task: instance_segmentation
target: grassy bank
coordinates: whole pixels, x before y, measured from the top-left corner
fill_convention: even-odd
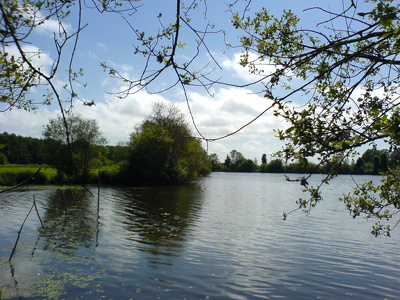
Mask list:
[[[9,164],[5,165],[0,165],[0,186],[12,186],[17,184],[31,177],[40,169],[40,173],[36,175],[29,183],[32,184],[48,184],[53,183],[57,173],[55,169],[45,165],[20,165]]]
[[[29,181],[29,185],[66,184],[70,183],[66,177],[59,174],[56,169],[45,165],[27,165],[8,164],[4,165],[0,165],[0,186],[14,186],[30,178],[40,169],[40,174],[35,175],[33,179]],[[116,165],[93,169],[89,181],[84,183],[88,184],[98,183],[99,174],[101,173],[101,183],[109,184],[115,176],[119,169],[120,168]]]

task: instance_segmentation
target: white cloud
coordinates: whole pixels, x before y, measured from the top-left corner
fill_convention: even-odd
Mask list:
[[[106,44],[99,42],[96,43],[97,48],[102,50],[105,51],[109,51],[109,48]]]
[[[259,56],[254,53],[249,53],[248,61],[257,61],[257,65],[258,72],[251,72],[248,66],[243,67],[240,63],[242,53],[237,53],[232,57],[224,57],[221,64],[225,71],[233,71],[232,75],[237,78],[238,78],[247,83],[256,81],[276,71],[276,66],[269,64],[267,60],[262,61],[257,60]]]
[[[188,92],[192,112],[197,126],[203,136],[209,139],[216,138],[227,135],[237,130],[255,118],[271,105],[270,101],[262,96],[254,93],[250,89],[227,87],[213,90],[214,97],[196,92]],[[115,144],[120,141],[128,141],[130,133],[134,130],[134,126],[144,120],[151,112],[153,103],[159,101],[169,101],[173,100],[187,117],[188,122],[192,124],[186,102],[178,101],[183,98],[180,90],[161,95],[152,95],[142,91],[122,99],[117,98],[112,95],[105,95],[103,99],[97,97],[96,104],[90,107],[84,105],[80,102],[75,102],[73,108],[75,113],[80,114],[86,118],[96,119],[102,131],[110,144]],[[263,153],[269,154],[278,150],[280,143],[274,135],[273,129],[282,128],[283,124],[274,117],[271,112],[267,112],[251,124],[236,134],[227,138],[208,143],[209,153],[217,153],[222,160],[233,149],[241,152],[247,158],[260,158]],[[35,114],[13,110],[7,114],[0,124],[0,131],[6,131],[26,136],[40,137],[43,130],[43,126],[47,124],[50,117],[54,117],[60,112],[55,105],[52,111],[49,107],[41,108]],[[111,92],[118,92],[124,89],[120,81],[110,80],[109,78],[104,82],[100,81],[100,86],[106,84]],[[133,67],[126,64],[116,64],[109,60],[110,65],[116,67],[128,77],[132,76]],[[51,57],[44,55],[39,62],[48,67],[52,62]],[[196,136],[199,135],[193,130]]]
[[[191,107],[196,120],[202,127],[205,135],[207,135],[211,138],[215,138],[229,133],[236,130],[249,122],[270,106],[271,102],[247,89],[241,88],[222,88],[215,93],[215,98],[207,97],[198,93],[190,93],[189,97],[191,101]],[[251,125],[244,129],[247,134],[260,133],[266,133],[271,132],[273,127],[280,126],[271,112],[267,112]]]
[[[50,19],[45,21],[44,22],[44,23],[39,26],[36,27],[36,32],[40,34],[45,34],[49,36],[50,37],[54,37],[54,32],[56,35],[56,37],[65,37],[65,31],[68,35],[72,33],[72,25],[68,23],[61,23],[56,20]]]
[[[246,89],[240,88],[224,88],[216,91],[214,99],[197,93],[190,93],[189,95],[192,111],[198,128],[205,137],[210,139],[224,136],[237,130],[252,120],[269,107],[270,102],[264,98]],[[255,156],[259,159],[263,153],[272,153],[280,149],[280,143],[274,136],[273,129],[282,128],[284,124],[272,115],[272,111],[268,111],[251,124],[230,137],[209,143],[209,151],[217,153],[221,159],[234,149],[242,153],[245,157],[253,159]]]
[[[264,98],[256,94],[252,94],[250,90],[235,88],[224,88],[215,91],[214,99],[198,93],[189,93],[191,109],[197,126],[204,137],[211,139],[226,135],[238,129],[253,119],[268,107],[270,103]],[[119,99],[111,95],[106,95],[104,101],[99,101],[91,107],[85,106],[78,102],[74,104],[74,112],[88,118],[97,120],[101,130],[111,145],[121,141],[127,141],[135,125],[143,121],[151,112],[153,103],[160,101],[166,102],[170,101],[161,95],[151,95],[141,91],[124,99]],[[254,122],[235,135],[216,141],[208,143],[208,153],[217,153],[222,161],[230,151],[234,149],[240,152],[247,158],[260,160],[262,153],[270,154],[280,149],[280,143],[274,136],[273,129],[282,128],[283,124],[273,116],[271,112],[267,112]],[[14,110],[5,114],[0,121],[0,131],[6,131],[24,136],[40,137],[44,127],[48,122],[49,118],[53,118],[60,112],[56,109],[51,111],[47,108],[40,108],[36,113]],[[185,102],[176,102],[176,104],[187,117],[188,122],[192,125],[190,116]]]
[[[65,33],[70,34],[72,34],[73,28],[73,26],[69,23],[60,21],[50,18],[51,19],[46,19],[40,12],[36,12],[35,15],[36,20],[36,24],[41,24],[35,27],[35,32],[39,34],[43,34],[48,36],[52,38],[54,37],[54,34],[56,34],[56,38],[65,37]]]
[[[33,45],[23,45],[21,48],[27,58],[31,60],[32,65],[36,67],[41,69],[41,71],[47,75],[50,73],[51,67],[54,61],[51,57],[47,52],[43,52],[37,47]],[[9,57],[13,56],[17,59],[22,58],[18,49],[15,45],[10,45],[4,49],[9,53]]]
[[[127,141],[136,124],[137,124],[144,120],[151,112],[153,103],[159,101],[167,101],[159,95],[150,95],[142,91],[135,94],[130,95],[124,99],[117,98],[111,95],[107,95],[104,102],[97,102],[96,105],[90,107],[78,104],[75,104],[74,108],[74,112],[88,118],[96,119],[98,122],[101,130],[108,140],[110,144],[115,144],[120,141]]]
[[[24,136],[28,136],[37,138],[41,138],[43,130],[43,126],[47,124],[49,119],[56,117],[57,113],[56,111],[51,111],[47,108],[42,107],[35,112],[30,112],[23,110],[18,110],[16,109],[2,113],[2,117],[0,119],[0,132],[6,131],[9,133],[14,133],[18,135]]]
[[[73,28],[71,24],[54,18],[49,18],[49,15],[43,15],[41,10],[39,10],[34,6],[27,4],[20,4],[20,15],[24,16],[25,19],[33,22],[35,26],[33,28],[35,32],[41,34],[45,34],[53,38],[55,33],[57,37],[65,37],[65,32],[70,35],[72,32],[72,28]]]

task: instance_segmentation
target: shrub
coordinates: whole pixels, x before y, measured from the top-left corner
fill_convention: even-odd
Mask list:
[[[33,176],[36,172],[28,171],[16,172],[8,171],[10,172],[5,172],[0,174],[0,185],[7,186],[13,186],[18,184],[28,179]],[[49,181],[47,177],[44,173],[41,172],[37,174],[26,184],[47,184]]]

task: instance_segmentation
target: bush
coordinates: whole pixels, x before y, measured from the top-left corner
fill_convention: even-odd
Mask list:
[[[156,103],[153,107],[153,111],[151,115],[137,127],[137,131],[131,134],[130,151],[127,162],[126,169],[122,171],[125,175],[123,179],[124,183],[129,185],[168,184],[183,183],[191,181],[207,175],[211,172],[211,163],[205,150],[202,148],[201,143],[198,139],[194,138],[189,126],[185,120],[183,115],[178,108],[173,105],[168,106],[161,103]]]
[[[113,165],[101,168],[98,173],[98,181],[100,181],[100,184],[116,185],[120,185],[124,183],[121,177],[123,176],[121,172],[121,166],[124,164],[120,163],[122,164]]]
[[[3,164],[7,164],[7,158],[5,154],[4,153],[0,153],[0,164],[5,165]]]
[[[13,186],[18,184],[28,179],[36,173],[31,171],[16,172],[8,171],[10,172],[5,172],[0,174],[0,185],[5,186]],[[39,172],[41,173],[36,174],[31,180],[26,183],[28,184],[47,184],[49,181],[45,173]]]

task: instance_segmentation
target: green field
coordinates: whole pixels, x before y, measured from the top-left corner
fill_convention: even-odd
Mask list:
[[[7,164],[5,165],[0,165],[0,186],[12,186],[24,181],[29,178],[34,174],[40,169],[40,173],[29,183],[40,184],[45,184],[52,183],[57,174],[57,170],[46,165],[23,165]]]
[[[64,184],[68,183],[67,177],[59,175],[56,169],[46,165],[27,165],[9,164],[4,165],[0,165],[0,186],[13,186],[18,184],[29,178],[34,174],[40,169],[40,173],[33,178],[29,183],[31,185]],[[117,173],[119,169],[119,165],[112,165],[110,166],[105,166],[91,170],[91,179],[90,183],[98,183],[98,176],[99,172],[110,175]]]
[[[51,177],[56,175],[57,173],[56,169],[48,166],[46,165],[23,165],[11,164],[7,164],[5,165],[0,165],[0,176],[5,173],[13,173],[30,172],[34,173],[40,168],[42,173],[45,173],[46,175]]]

